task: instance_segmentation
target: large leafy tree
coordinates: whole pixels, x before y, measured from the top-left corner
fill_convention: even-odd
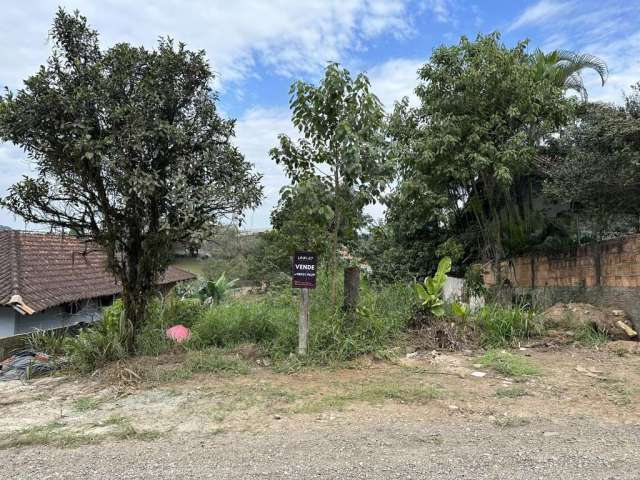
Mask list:
[[[591,70],[598,74],[603,86],[608,76],[608,68],[606,62],[597,56],[585,53],[579,53],[566,50],[556,50],[546,53],[538,49],[528,58],[535,70],[535,74],[538,79],[549,81],[566,90],[572,90],[578,93],[585,102],[588,98],[588,94],[583,82],[581,72],[586,69]]]
[[[508,253],[505,243],[512,225],[521,221],[531,209],[531,199],[523,187],[534,168],[534,160],[541,142],[567,120],[572,110],[572,102],[564,98],[564,88],[537,76],[534,68],[529,61],[525,41],[510,49],[501,43],[499,33],[486,36],[479,35],[474,42],[462,36],[459,44],[435,49],[429,61],[419,71],[420,83],[416,90],[421,106],[411,110],[406,103],[398,105],[392,125],[397,142],[401,143],[398,187],[390,199],[389,218],[395,222],[413,226],[412,231],[432,233],[423,242],[439,237],[454,235],[478,256],[498,260]],[[441,245],[440,252],[453,245],[450,240]]]
[[[343,238],[340,234],[353,235],[362,217],[362,208],[376,199],[384,186],[386,170],[386,151],[384,110],[379,100],[370,90],[369,79],[362,73],[353,78],[348,71],[333,62],[327,67],[323,78],[317,86],[301,81],[292,84],[290,107],[292,111],[292,121],[302,135],[296,141],[285,135],[279,135],[279,146],[271,150],[271,157],[278,163],[283,165],[296,191],[284,191],[292,200],[304,205],[309,218],[317,219],[314,228],[319,224],[324,232],[328,232],[331,237],[329,252],[332,275],[332,296],[335,303],[338,245]]]
[[[25,81],[24,88],[15,93],[9,92],[0,100],[0,138],[20,146],[35,164],[37,176],[23,180],[12,187],[2,204],[30,222],[71,230],[103,247],[108,254],[108,266],[122,283],[126,315],[133,326],[131,338],[144,316],[147,301],[157,279],[168,266],[174,243],[201,238],[224,215],[241,215],[243,210],[257,204],[261,197],[260,177],[232,144],[234,121],[222,119],[216,109],[216,96],[209,87],[213,77],[203,51],[194,52],[168,39],[160,39],[156,51],[121,43],[105,51],[100,49],[98,35],[77,12],[71,15],[60,8],[55,18],[51,32],[53,51],[48,63]]]
[[[566,128],[549,145],[549,154],[539,160],[546,174],[544,190],[547,195],[561,204],[568,206],[579,227],[578,238],[583,234],[597,240],[610,236],[631,231],[640,231],[640,119],[636,116],[632,97],[629,97],[626,108],[605,104],[587,104],[582,107],[580,116]]]

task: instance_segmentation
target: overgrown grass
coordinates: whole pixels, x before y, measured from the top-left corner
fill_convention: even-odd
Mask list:
[[[403,286],[391,286],[376,288],[362,285],[360,307],[356,320],[351,322],[341,311],[340,305],[332,306],[327,279],[321,278],[318,288],[311,293],[309,348],[308,360],[322,363],[347,360],[366,353],[378,353],[382,355],[392,342],[400,337],[405,330],[413,303],[410,288]],[[235,300],[208,309],[193,327],[195,338],[193,344],[228,348],[247,343],[255,343],[273,359],[283,360],[296,351],[297,341],[298,293],[288,289],[252,303]]]
[[[539,336],[544,332],[544,328],[542,320],[536,312],[528,308],[524,305],[512,306],[505,306],[496,303],[486,305],[477,312],[475,319],[476,328],[479,330],[481,343],[485,346],[495,348],[504,347],[512,345],[518,341],[525,340],[533,336]]]
[[[483,365],[491,368],[497,372],[510,377],[517,378],[523,378],[540,374],[539,368],[531,363],[527,358],[504,351],[493,350],[487,352],[479,358],[479,362]]]

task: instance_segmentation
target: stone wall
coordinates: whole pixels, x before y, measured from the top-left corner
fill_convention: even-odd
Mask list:
[[[501,263],[498,271],[489,264],[485,264],[485,283],[490,286],[507,285],[533,297],[544,306],[561,301],[583,302],[623,309],[632,317],[636,327],[640,327],[640,235],[632,235],[595,244],[584,245],[559,253],[543,255],[530,254],[510,259]]]

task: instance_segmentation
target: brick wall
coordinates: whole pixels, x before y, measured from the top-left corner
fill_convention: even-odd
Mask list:
[[[502,262],[499,269],[501,282],[527,293],[534,295],[545,304],[561,301],[577,301],[609,306],[624,309],[633,317],[636,327],[640,326],[640,235],[632,235],[591,245],[585,245],[559,253],[543,255],[525,255]],[[493,286],[497,284],[498,274],[490,264],[486,264],[484,278],[487,285]]]

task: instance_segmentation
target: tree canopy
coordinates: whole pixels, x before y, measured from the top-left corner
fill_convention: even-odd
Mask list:
[[[71,14],[59,8],[51,31],[52,53],[47,63],[25,81],[24,89],[6,93],[0,100],[0,138],[22,147],[35,166],[37,176],[24,179],[12,187],[2,204],[29,222],[70,230],[101,245],[108,253],[109,267],[122,282],[127,316],[136,327],[141,321],[146,301],[155,281],[168,265],[174,244],[204,237],[222,216],[241,216],[244,209],[255,206],[261,199],[260,177],[232,143],[235,121],[221,118],[216,108],[217,97],[210,87],[213,76],[203,51],[191,51],[170,39],[160,39],[155,51],[120,43],[104,51],[100,49],[98,35],[78,12]]]
[[[370,90],[369,79],[362,73],[353,78],[348,71],[333,62],[326,67],[324,77],[317,86],[301,81],[294,83],[290,89],[291,99],[292,121],[300,133],[300,139],[294,140],[285,135],[279,135],[279,146],[271,150],[271,157],[279,164],[283,165],[287,174],[291,179],[293,188],[284,188],[280,210],[294,202],[303,209],[306,225],[301,225],[302,235],[313,235],[317,231],[330,233],[332,242],[328,250],[332,264],[334,300],[338,242],[352,236],[362,221],[362,208],[376,199],[384,187],[388,172],[386,154],[384,110],[379,100]],[[286,222],[282,215],[275,212],[276,225]]]
[[[389,200],[389,220],[402,226],[403,236],[412,231],[417,235],[405,241],[427,242],[431,251],[435,251],[434,238],[449,244],[439,244],[440,250],[459,249],[451,240],[452,236],[476,251],[476,257],[499,258],[506,254],[505,240],[509,235],[509,225],[520,220],[530,205],[521,188],[516,188],[531,175],[540,144],[572,115],[573,103],[564,97],[564,88],[537,76],[526,51],[526,42],[521,42],[511,49],[501,43],[499,33],[484,36],[480,34],[474,42],[462,36],[459,44],[435,49],[430,59],[419,71],[420,84],[415,90],[421,105],[412,109],[405,103],[398,104],[392,124],[396,142],[401,143],[398,186]]]

